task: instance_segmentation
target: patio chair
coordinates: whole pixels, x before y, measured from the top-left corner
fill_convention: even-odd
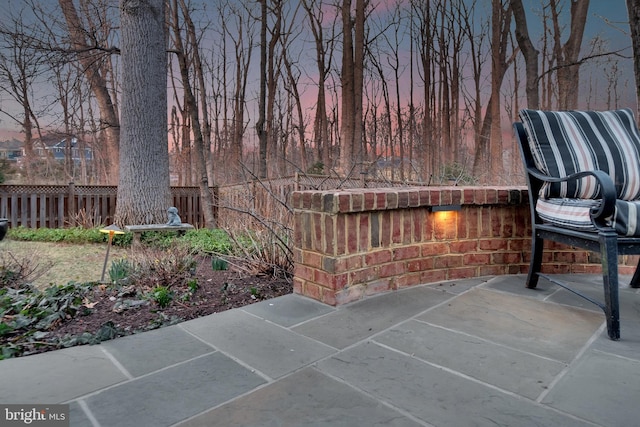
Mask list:
[[[528,288],[536,288],[539,276],[559,285],[599,306],[605,312],[608,336],[613,340],[620,339],[618,264],[618,255],[640,255],[640,133],[630,109],[611,111],[555,111],[521,110],[519,116],[521,121],[513,124],[526,171],[532,222],[532,253],[526,284]],[[591,299],[553,277],[540,273],[543,257],[543,243],[545,239],[600,253],[603,279],[604,303]],[[629,285],[634,288],[640,287],[640,267],[636,269]]]

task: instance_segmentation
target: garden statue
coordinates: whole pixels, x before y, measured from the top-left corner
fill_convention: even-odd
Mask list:
[[[174,226],[178,226],[182,225],[181,219],[179,215],[178,216],[178,211],[176,207],[169,207],[167,213],[168,211],[168,216],[169,222],[168,220],[167,225]]]

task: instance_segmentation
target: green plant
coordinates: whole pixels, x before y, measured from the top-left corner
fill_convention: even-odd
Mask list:
[[[212,270],[217,271],[223,270],[227,270],[228,268],[228,262],[224,259],[217,257],[213,257],[212,260]]]
[[[166,287],[162,286],[158,286],[153,290],[152,295],[152,299],[157,303],[159,307],[164,308],[170,304],[173,299],[174,295],[172,291]]]
[[[113,260],[110,266],[109,273],[109,278],[112,283],[119,283],[128,278],[134,270],[134,268],[128,260],[123,258],[124,259],[119,259]]]
[[[188,281],[187,286],[189,290],[191,293],[195,293],[199,287],[199,285],[197,279],[192,279]]]

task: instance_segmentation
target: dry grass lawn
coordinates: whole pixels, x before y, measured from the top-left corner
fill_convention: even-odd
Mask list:
[[[18,259],[29,257],[33,259],[33,266],[38,265],[42,267],[50,266],[41,277],[36,278],[33,283],[40,287],[45,287],[51,284],[63,285],[70,281],[81,282],[99,281],[100,280],[107,248],[107,244],[66,244],[58,243],[17,241],[6,238],[0,242],[0,252],[8,251]],[[111,260],[126,257],[130,249],[112,245],[109,256],[109,262],[105,276],[108,279],[108,271]]]

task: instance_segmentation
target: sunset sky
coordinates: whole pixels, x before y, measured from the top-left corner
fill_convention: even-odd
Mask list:
[[[627,106],[635,110],[635,98],[633,87],[632,63],[628,30],[626,5],[624,0],[592,0],[583,45],[583,55],[588,52],[590,42],[594,37],[599,36],[608,41],[609,49],[614,50],[625,49],[621,52],[627,58],[618,58],[619,67],[618,90],[621,106]],[[597,82],[598,88],[592,96],[602,99],[589,99],[591,108],[600,108],[606,97],[607,89],[603,74],[599,69],[602,63],[592,63],[584,66],[582,73],[583,78],[601,79]],[[537,13],[540,7],[540,0],[525,0],[525,4],[528,9],[528,16],[531,34],[534,43],[539,39],[541,27]],[[0,140],[8,139],[13,137],[21,139],[21,135],[16,124],[0,114]],[[395,1],[377,1],[376,13],[383,14],[391,9],[391,5],[395,4]],[[309,60],[309,70],[313,69],[314,54],[308,50],[301,55],[301,60]],[[303,96],[314,99],[313,90],[313,85],[309,84],[303,91]],[[489,0],[480,0],[479,4],[485,5],[480,9],[489,13]],[[0,95],[0,105],[5,109],[9,102],[5,95]],[[21,6],[23,1],[5,0],[9,6]],[[7,19],[7,9],[0,10],[0,19]],[[254,64],[258,63],[258,49],[254,49]],[[567,11],[569,2],[563,1]],[[45,0],[49,3],[58,4],[53,0]],[[252,87],[251,94],[257,91]],[[249,81],[256,82],[258,77]],[[306,40],[310,40],[310,36],[306,36]],[[254,114],[252,108],[249,114]],[[565,18],[569,13],[564,12]],[[314,76],[308,75],[311,80]],[[213,6],[208,9],[213,11]],[[43,124],[48,122],[44,119]],[[209,0],[205,3],[213,2]]]

